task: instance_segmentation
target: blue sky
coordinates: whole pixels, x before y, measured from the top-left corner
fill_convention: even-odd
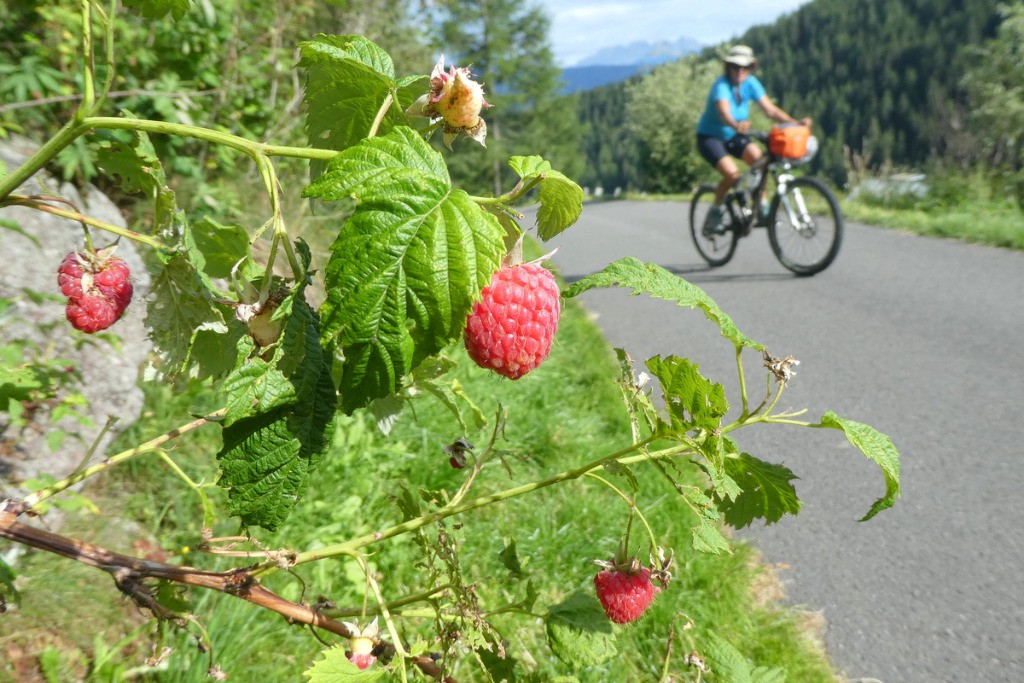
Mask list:
[[[545,8],[552,21],[550,37],[556,60],[560,66],[570,66],[603,48],[624,45],[637,41],[673,41],[683,37],[691,38],[705,45],[715,44],[737,36],[753,25],[770,23],[783,14],[791,12],[809,0],[533,0]]]

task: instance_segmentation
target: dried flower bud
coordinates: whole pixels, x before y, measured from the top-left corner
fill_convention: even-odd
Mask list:
[[[425,117],[435,120],[442,119],[444,124],[444,142],[451,149],[451,142],[460,135],[465,135],[485,146],[486,124],[479,114],[483,108],[493,106],[485,101],[482,85],[474,81],[468,68],[450,67],[449,71],[444,71],[444,57],[443,54],[431,73],[430,91],[416,100],[406,113],[410,116]]]
[[[795,367],[801,363],[791,355],[782,358],[774,357],[764,350],[763,354],[765,366],[769,371],[773,373],[778,381],[785,384],[796,374]]]

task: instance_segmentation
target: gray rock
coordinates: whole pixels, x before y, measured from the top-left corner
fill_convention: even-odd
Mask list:
[[[85,426],[68,417],[53,425],[48,406],[40,406],[26,429],[11,428],[6,412],[0,413],[0,499],[20,495],[18,483],[44,473],[61,479],[74,471],[111,416],[117,419],[112,429],[101,437],[92,459],[106,457],[105,450],[115,435],[140,417],[144,397],[138,386],[140,369],[152,348],[143,321],[146,313],[143,299],[151,285],[140,255],[131,240],[121,239],[116,253],[128,263],[133,275],[135,297],[122,319],[107,331],[121,338],[117,344],[77,332],[65,320],[64,303],[54,300],[35,301],[24,295],[24,289],[59,297],[56,270],[64,255],[84,245],[82,224],[28,208],[10,207],[0,209],[0,219],[13,222],[38,241],[38,245],[20,232],[0,226],[0,254],[3,260],[0,276],[0,298],[14,298],[17,303],[0,318],[0,346],[17,339],[35,343],[47,352],[76,362],[84,380],[70,388],[84,394],[89,403],[82,410],[94,424]],[[71,185],[39,174],[16,190],[16,194],[56,194],[74,203],[82,213],[125,228],[125,217],[107,197],[91,186],[83,195]],[[0,158],[10,172],[22,164],[37,147],[28,140],[16,138],[0,143]],[[46,433],[57,427],[73,435],[54,451],[48,447]],[[91,227],[94,243],[99,247],[111,243],[114,236]]]

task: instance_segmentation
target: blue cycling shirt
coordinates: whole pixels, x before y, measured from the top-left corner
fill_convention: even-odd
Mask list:
[[[723,75],[716,80],[710,90],[707,100],[705,109],[697,125],[697,133],[728,140],[736,135],[736,131],[720,121],[716,101],[724,99],[729,101],[733,119],[737,121],[749,120],[750,112],[750,102],[758,100],[767,93],[760,81],[753,75],[749,75],[738,88],[739,103],[737,103],[736,91],[727,76]]]

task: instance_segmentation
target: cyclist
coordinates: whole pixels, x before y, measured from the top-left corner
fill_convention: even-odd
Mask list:
[[[724,58],[724,75],[716,79],[709,92],[705,109],[697,125],[697,144],[699,153],[723,176],[715,191],[714,204],[709,211],[704,224],[706,229],[718,228],[722,218],[721,202],[730,189],[742,175],[733,158],[741,159],[750,166],[762,157],[762,149],[746,135],[750,130],[750,102],[755,102],[771,120],[781,123],[795,123],[810,126],[812,121],[809,117],[798,121],[772,102],[761,83],[752,72],[758,65],[752,48],[744,45],[737,45],[730,48]],[[762,210],[768,207],[762,202]]]

